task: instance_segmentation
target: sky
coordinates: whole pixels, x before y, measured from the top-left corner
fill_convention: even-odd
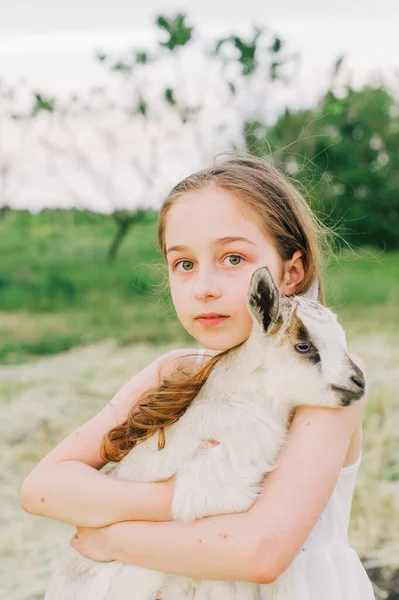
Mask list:
[[[399,72],[399,58],[397,36],[399,25],[399,2],[395,0],[383,0],[368,3],[363,0],[335,0],[331,2],[312,0],[280,0],[274,3],[263,0],[247,0],[243,2],[227,0],[176,1],[172,0],[148,0],[141,2],[130,0],[0,0],[0,79],[9,85],[25,80],[26,87],[62,97],[110,81],[107,72],[94,58],[96,51],[101,50],[121,55],[133,47],[147,46],[160,34],[153,25],[155,15],[185,12],[200,34],[209,39],[233,32],[245,34],[251,32],[254,23],[268,27],[285,40],[288,51],[299,51],[301,62],[290,90],[281,90],[272,99],[275,113],[285,104],[298,106],[312,104],[328,83],[328,72],[336,58],[342,54],[346,55],[345,72],[354,84],[360,85],[381,73],[390,81],[399,82],[395,69]],[[54,198],[60,192],[52,185],[44,195],[44,180],[31,173],[18,193],[18,205],[31,204],[40,205],[39,196]]]
[[[0,77],[9,82],[23,77],[34,85],[53,90],[76,89],[103,80],[104,70],[94,59],[94,52],[100,48],[117,51],[130,48],[134,42],[145,43],[155,36],[154,17],[159,14],[168,14],[179,11],[186,12],[192,21],[204,35],[212,36],[228,32],[249,30],[252,23],[259,23],[272,28],[284,38],[292,49],[300,51],[310,85],[315,85],[312,73],[331,63],[338,54],[346,53],[355,78],[361,79],[379,68],[386,72],[397,65],[398,48],[397,33],[399,22],[399,2],[395,0],[383,0],[368,3],[363,0],[335,0],[331,2],[311,0],[280,0],[274,3],[263,0],[247,0],[243,2],[227,0],[203,0],[197,3],[187,0],[179,2],[172,0],[147,0],[143,2],[128,0],[72,0],[65,1],[37,0],[0,0]]]

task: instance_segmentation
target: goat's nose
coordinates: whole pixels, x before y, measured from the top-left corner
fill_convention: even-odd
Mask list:
[[[365,380],[363,376],[359,374],[358,374],[351,376],[351,380],[361,389],[364,390],[365,386]]]

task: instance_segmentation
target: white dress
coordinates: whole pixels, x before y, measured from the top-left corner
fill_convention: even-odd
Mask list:
[[[375,600],[372,584],[355,550],[350,547],[348,536],[350,513],[356,477],[361,460],[361,453],[356,462],[349,466],[342,468],[334,490],[324,511],[297,556],[285,572],[272,584],[261,586],[262,590],[261,596],[262,600]],[[206,349],[200,349],[197,359],[197,364],[201,361]]]

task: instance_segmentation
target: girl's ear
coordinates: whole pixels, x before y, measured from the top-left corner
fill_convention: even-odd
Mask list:
[[[296,290],[304,278],[305,272],[303,263],[302,252],[299,250],[293,253],[292,258],[285,263],[285,270],[282,283],[281,290],[282,295],[290,295],[294,294]]]
[[[253,273],[249,289],[247,303],[249,311],[255,322],[259,322],[265,332],[271,325],[277,320],[279,313],[279,306],[280,294],[267,267],[260,267]]]

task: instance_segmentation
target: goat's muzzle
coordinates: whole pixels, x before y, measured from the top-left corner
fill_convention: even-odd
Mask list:
[[[358,381],[360,382],[358,383],[353,380],[356,378],[352,378],[352,380],[355,384],[356,387],[350,388],[345,388],[332,384],[331,389],[335,392],[339,393],[341,405],[345,407],[362,398],[365,392],[365,386],[364,379]]]

